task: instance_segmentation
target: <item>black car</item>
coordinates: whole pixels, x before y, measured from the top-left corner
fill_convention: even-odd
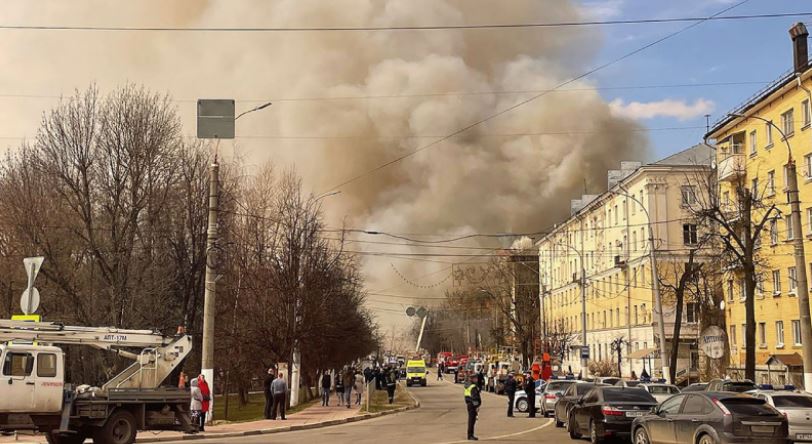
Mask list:
[[[628,438],[631,433],[632,421],[636,418],[650,413],[657,403],[654,397],[645,390],[640,388],[630,388],[611,386],[596,386],[576,402],[570,413],[567,428],[571,438],[576,439],[588,434],[592,443],[599,443],[608,438],[613,437]]]
[[[632,426],[633,442],[637,444],[693,443],[702,444],[742,444],[746,443],[771,444],[787,443],[788,429],[787,419],[779,412],[763,400],[748,395],[729,392],[691,392],[676,395],[663,402],[653,413],[635,419]]]
[[[587,383],[583,383],[579,384],[572,384],[562,395],[555,404],[554,409],[555,427],[562,427],[569,419],[570,410],[576,403],[576,402],[593,388],[605,384]]]
[[[757,389],[758,388],[753,381],[747,380],[716,379],[709,382],[704,391],[715,392],[727,391],[730,392],[743,393],[748,391]]]

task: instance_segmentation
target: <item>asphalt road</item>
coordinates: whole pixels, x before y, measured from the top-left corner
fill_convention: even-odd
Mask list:
[[[399,443],[446,444],[466,442],[466,426],[467,416],[464,403],[462,386],[447,382],[437,382],[432,380],[427,387],[417,387],[408,389],[422,402],[420,408],[401,413],[363,421],[319,429],[217,440],[224,443],[238,443],[311,444],[318,443],[341,444],[395,444]],[[556,429],[550,419],[539,417],[532,419],[525,414],[518,414],[513,418],[506,418],[507,398],[483,392],[483,405],[480,410],[476,433],[480,440],[503,443],[544,443],[567,444],[572,442],[563,429]]]

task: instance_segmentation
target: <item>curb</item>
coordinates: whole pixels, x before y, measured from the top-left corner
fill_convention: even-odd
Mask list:
[[[281,427],[234,432],[214,433],[206,435],[202,434],[174,436],[137,437],[136,443],[154,443],[175,441],[198,440],[207,440],[271,434],[316,429],[366,420],[389,415],[400,413],[420,407],[420,403],[411,393],[407,392],[415,403],[411,406],[400,407],[395,409],[372,413],[364,413],[348,418],[330,420],[308,424],[304,424]]]

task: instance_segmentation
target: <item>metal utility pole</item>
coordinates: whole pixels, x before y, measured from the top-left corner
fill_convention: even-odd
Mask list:
[[[744,119],[753,118],[764,122],[776,130],[780,134],[788,149],[787,172],[787,197],[791,212],[790,217],[792,228],[796,278],[796,289],[799,307],[804,381],[804,387],[806,391],[812,391],[812,317],[810,313],[809,291],[802,226],[796,164],[792,155],[792,148],[786,134],[770,120],[757,116],[747,116],[740,114],[728,114],[732,117]]]

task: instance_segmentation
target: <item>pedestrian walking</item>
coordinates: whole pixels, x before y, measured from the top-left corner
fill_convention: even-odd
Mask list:
[[[387,372],[386,383],[386,389],[387,391],[389,404],[393,404],[394,400],[395,393],[397,381],[396,369],[391,369]]]
[[[532,374],[528,373],[525,379],[524,390],[526,394],[527,398],[529,413],[529,418],[535,418],[536,406],[535,398],[536,394],[535,387],[535,381],[532,376]]]
[[[356,401],[355,405],[361,405],[362,396],[364,392],[366,380],[363,374],[359,372],[355,376],[355,386],[354,386],[356,394]]]
[[[279,412],[282,420],[286,419],[285,415],[286,407],[286,397],[288,388],[286,382],[285,382],[283,373],[279,373],[278,378],[273,381],[271,385],[271,390],[273,397],[273,408],[271,418],[275,420],[277,416],[277,412]]]
[[[513,410],[515,398],[515,394],[517,390],[517,383],[514,377],[514,373],[510,373],[506,382],[504,386],[504,391],[508,398],[508,402],[507,417],[513,417]]]
[[[347,368],[343,374],[344,396],[346,407],[349,408],[351,407],[351,393],[353,386],[355,382],[354,374],[354,370],[351,368]]]
[[[322,400],[322,406],[329,406],[330,391],[332,384],[330,372],[325,370],[321,378]]]
[[[198,377],[198,386],[202,396],[201,422],[200,431],[204,431],[204,426],[206,421],[210,406],[211,396],[211,392],[208,384],[206,380],[205,381],[205,376],[201,374]]]
[[[269,368],[263,382],[263,389],[265,398],[265,402],[264,415],[265,419],[271,419],[271,414],[273,406],[273,396],[271,390],[271,385],[275,378],[275,371],[273,368]]]
[[[204,416],[202,413],[202,407],[203,397],[199,387],[197,378],[190,381],[190,398],[191,396],[190,408],[192,423],[197,425],[200,431],[204,431]]]
[[[443,379],[444,367],[444,363],[440,362],[437,367],[437,379],[438,381],[442,381]]]
[[[477,381],[477,375],[472,375],[471,380],[466,381],[464,395],[468,415],[467,434],[467,440],[478,440],[474,433],[479,409],[481,405],[481,399],[480,390]]]
[[[338,398],[338,407],[342,406],[344,402],[344,391],[345,389],[343,381],[343,376],[342,372],[337,372],[335,379],[335,388],[336,394]]]

